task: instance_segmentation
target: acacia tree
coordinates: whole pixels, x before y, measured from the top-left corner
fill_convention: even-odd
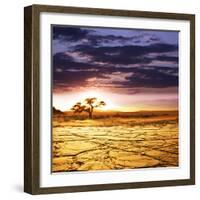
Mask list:
[[[106,105],[107,104],[103,101],[96,100],[98,99],[94,97],[92,98],[87,98],[81,103],[82,102],[78,102],[70,109],[74,111],[74,113],[78,113],[87,112],[90,119],[92,119],[94,108],[96,108],[101,107]]]

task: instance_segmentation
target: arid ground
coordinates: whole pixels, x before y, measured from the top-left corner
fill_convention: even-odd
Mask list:
[[[100,112],[94,113],[93,119],[88,120],[87,115],[75,115],[71,112],[61,113],[54,113],[53,116],[52,139],[52,172],[78,171],[89,170],[105,170],[142,168],[178,166],[178,111],[158,111],[150,112],[145,112],[122,112]]]

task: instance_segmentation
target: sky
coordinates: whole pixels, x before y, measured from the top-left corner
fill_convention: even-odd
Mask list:
[[[134,29],[111,28],[93,27],[64,26],[52,25],[52,68],[53,78],[53,106],[63,111],[69,110],[76,102],[80,102],[89,97],[95,97],[106,102],[105,110],[131,111],[150,110],[177,110],[178,104],[178,32],[174,31],[167,31]]]

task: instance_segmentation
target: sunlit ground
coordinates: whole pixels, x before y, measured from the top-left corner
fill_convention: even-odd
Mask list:
[[[53,141],[52,148],[53,152],[52,159],[52,171],[55,172],[76,171],[91,170],[103,170],[126,169],[140,168],[167,167],[178,166],[178,114],[176,111],[170,112],[144,112],[132,113],[106,112],[94,113],[94,118],[90,120],[88,119],[86,114],[76,115],[70,112],[63,114],[54,114],[53,121]]]

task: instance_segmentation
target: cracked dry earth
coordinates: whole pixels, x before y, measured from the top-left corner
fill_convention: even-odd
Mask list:
[[[76,120],[76,126],[73,126],[69,123],[65,123],[58,125],[54,125],[53,130],[53,143],[52,172],[59,172],[71,171],[94,170],[126,169],[140,168],[155,167],[178,166],[178,128],[177,121],[173,120],[167,121],[160,123],[152,122],[154,123],[146,123],[131,125],[123,125],[106,126],[98,122],[96,126],[94,121],[88,120],[80,121]]]

